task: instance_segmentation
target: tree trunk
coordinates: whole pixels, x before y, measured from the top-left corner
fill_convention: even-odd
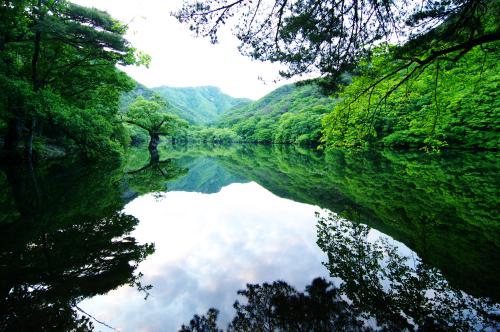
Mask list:
[[[9,150],[15,150],[18,146],[21,139],[21,135],[22,127],[21,119],[17,116],[16,116],[8,121],[8,130],[5,136],[4,141],[4,149]]]
[[[150,133],[150,137],[149,148],[151,163],[155,163],[159,162],[159,153],[157,149],[157,145],[158,146],[160,142],[160,138],[158,134],[156,134]]]
[[[33,157],[33,141],[34,133],[36,125],[36,121],[35,117],[32,117],[29,127],[29,130],[26,138],[25,147],[25,152],[27,159],[31,161]]]

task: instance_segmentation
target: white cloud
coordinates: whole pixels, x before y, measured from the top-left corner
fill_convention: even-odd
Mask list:
[[[208,40],[193,37],[187,26],[181,24],[169,13],[182,5],[183,0],[144,0],[140,1],[124,0],[73,0],[78,4],[105,10],[121,21],[129,24],[129,31],[126,38],[137,48],[152,56],[152,62],[149,69],[142,67],[128,67],[124,70],[135,79],[149,87],[164,85],[178,87],[212,85],[220,87],[225,93],[235,97],[246,97],[254,99],[258,99],[281,85],[285,84],[285,80],[274,84],[273,80],[278,78],[279,65],[254,61],[241,55],[237,50],[238,40],[228,33],[223,36],[219,44],[213,46]],[[260,81],[259,77],[263,78],[266,82]]]

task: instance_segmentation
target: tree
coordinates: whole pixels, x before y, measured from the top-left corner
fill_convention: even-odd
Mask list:
[[[138,96],[134,102],[130,106],[125,118],[125,122],[135,125],[148,132],[150,139],[148,147],[150,152],[151,162],[159,162],[159,154],[157,148],[160,142],[160,135],[168,135],[173,133],[179,127],[187,126],[187,123],[176,116],[166,112],[168,106],[167,102],[160,97],[156,95],[150,100],[146,100],[143,96]]]
[[[6,149],[14,150],[24,136],[26,155],[31,159],[34,136],[41,126],[36,126],[41,120],[66,132],[68,136],[72,136],[70,130],[52,119],[53,108],[49,101],[55,99],[57,104],[70,106],[71,113],[86,110],[94,110],[111,123],[117,108],[120,92],[133,87],[127,76],[116,68],[117,64],[126,65],[147,63],[148,58],[140,55],[124,38],[127,27],[115,20],[106,12],[76,5],[64,0],[27,0],[23,1],[1,1],[0,6],[0,74],[2,80],[2,88],[7,93],[1,97],[1,114],[8,127],[4,143]]]
[[[500,66],[496,57],[488,57],[478,48],[471,51],[452,65],[438,62],[421,71],[418,77],[399,86],[400,80],[404,79],[404,72],[389,78],[375,86],[377,81],[403,62],[392,59],[385,48],[379,48],[369,62],[363,60],[359,66],[359,75],[353,78],[351,83],[339,92],[339,102],[324,119],[323,143],[326,147],[339,146],[360,146],[369,145],[405,148],[439,149],[448,146],[453,148],[496,149],[500,143],[500,124],[497,120],[500,114],[500,102],[496,96]],[[500,50],[500,44],[491,46]]]
[[[473,48],[480,46],[488,52],[486,45],[500,39],[499,17],[500,7],[498,0],[426,0],[417,3],[406,0],[223,0],[202,0],[186,4],[174,14],[179,21],[187,24],[198,35],[210,37],[212,42],[217,42],[219,29],[233,18],[236,22],[233,31],[240,41],[240,52],[255,59],[285,63],[289,68],[281,73],[285,77],[310,73],[317,73],[326,78],[325,83],[330,88],[335,87],[344,72],[353,71],[360,60],[369,55],[373,47],[385,43],[397,44],[392,55],[405,61],[387,77],[408,69],[407,78],[417,76],[419,70],[436,61],[447,60],[455,61]]]

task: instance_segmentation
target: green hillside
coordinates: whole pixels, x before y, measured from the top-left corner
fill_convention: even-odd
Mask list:
[[[223,93],[219,88],[211,86],[197,87],[186,87],[180,88],[163,86],[150,89],[138,83],[136,88],[122,97],[122,108],[126,108],[137,96],[141,95],[147,98],[151,97],[154,93],[158,94],[168,101],[172,108],[173,113],[193,124],[207,124],[215,121],[218,116],[229,109],[239,105],[249,103],[250,99],[238,98],[234,98]]]
[[[311,83],[298,85],[293,84],[284,86],[274,91],[257,101],[249,104],[238,106],[224,113],[216,124],[222,128],[232,128],[244,141],[266,143],[285,143],[316,144],[321,136],[321,121],[324,115],[332,110],[335,104],[335,99],[323,95],[317,85]]]

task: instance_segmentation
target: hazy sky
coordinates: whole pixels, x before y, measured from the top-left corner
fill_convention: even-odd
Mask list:
[[[127,39],[138,49],[152,56],[152,62],[149,68],[141,67],[128,67],[124,70],[135,79],[149,87],[164,85],[178,87],[212,85],[220,87],[225,93],[235,97],[245,97],[258,99],[286,82],[282,81],[276,83],[272,82],[278,78],[278,65],[253,61],[239,54],[237,47],[237,40],[231,35],[224,36],[217,45],[211,45],[207,39],[194,38],[186,26],[178,23],[176,19],[170,16],[170,12],[180,7],[184,0],[73,0],[74,3],[105,10],[121,21],[129,24]],[[264,81],[258,79],[262,77]]]

